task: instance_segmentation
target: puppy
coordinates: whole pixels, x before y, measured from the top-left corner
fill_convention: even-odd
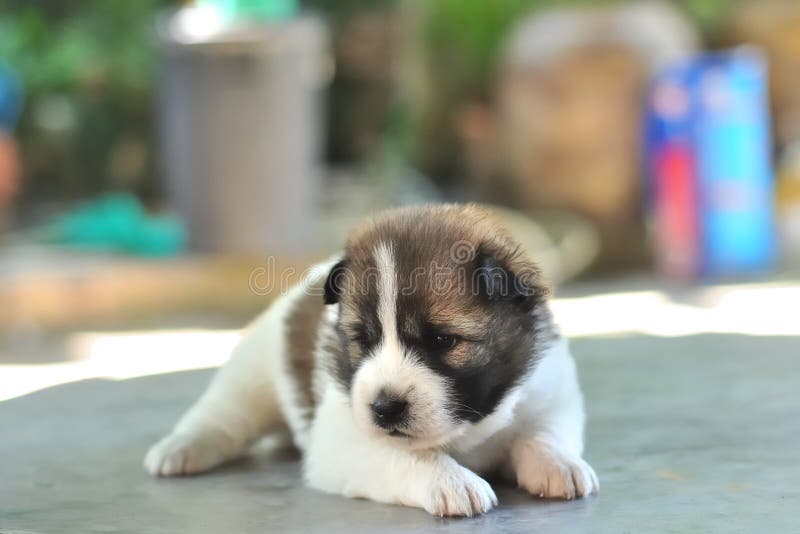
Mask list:
[[[171,433],[153,446],[145,457],[145,469],[157,476],[197,474],[243,454],[262,436],[287,424],[304,458],[304,477],[309,486],[326,492],[418,507],[438,516],[472,516],[486,512],[498,503],[492,488],[479,474],[492,474],[508,478],[538,498],[569,499],[585,496],[599,489],[594,470],[582,459],[584,412],[574,361],[553,323],[544,286],[534,265],[489,213],[474,205],[436,205],[387,211],[352,233],[342,255],[320,266],[256,320],[199,401],[183,416]]]

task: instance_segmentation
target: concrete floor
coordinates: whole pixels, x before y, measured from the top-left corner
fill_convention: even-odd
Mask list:
[[[632,335],[581,338],[572,343],[582,374],[589,415],[587,456],[601,479],[600,495],[574,502],[540,502],[513,488],[499,488],[500,506],[485,516],[469,520],[437,520],[418,510],[324,495],[304,488],[299,481],[297,458],[290,452],[263,452],[204,476],[167,480],[151,479],[140,467],[146,447],[161,435],[202,389],[211,371],[190,371],[119,381],[91,380],[58,386],[0,403],[0,533],[15,531],[61,533],[127,532],[133,533],[366,532],[452,531],[457,532],[800,532],[800,450],[800,337],[707,334],[679,337]]]

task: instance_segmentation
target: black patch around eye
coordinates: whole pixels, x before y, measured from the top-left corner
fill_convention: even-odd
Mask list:
[[[481,363],[477,365],[455,366],[448,365],[445,355],[447,351],[441,352],[429,350],[424,352],[423,361],[431,370],[449,379],[452,386],[452,415],[459,420],[476,422],[494,411],[507,392],[523,379],[536,361],[536,331],[533,315],[522,313],[515,307],[500,308],[487,330],[491,334],[481,339],[456,337],[456,343],[462,342],[469,343],[470,360]],[[434,335],[443,333],[434,328]]]
[[[364,332],[359,332],[350,336],[350,340],[358,345],[363,352],[367,352],[371,347],[375,345],[375,342],[370,339],[369,335]]]
[[[445,352],[453,348],[459,340],[456,336],[435,333],[427,335],[423,338],[422,343],[427,350],[439,352]]]

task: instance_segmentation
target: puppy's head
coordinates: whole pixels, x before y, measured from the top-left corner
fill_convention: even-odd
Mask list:
[[[331,270],[325,288],[326,303],[340,306],[337,330],[342,349],[335,362],[335,374],[349,395],[356,422],[370,432],[410,448],[427,448],[445,445],[471,425],[492,414],[531,370],[550,324],[545,304],[546,290],[540,285],[538,271],[487,212],[473,205],[450,205],[400,209],[388,212],[351,234],[342,261]]]

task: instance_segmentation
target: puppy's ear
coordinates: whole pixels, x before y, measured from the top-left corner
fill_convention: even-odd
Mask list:
[[[346,260],[343,259],[332,267],[328,275],[324,288],[324,304],[334,304],[339,302],[341,296],[345,290],[346,286],[346,279],[347,273]]]
[[[539,289],[535,282],[538,277],[538,270],[532,265],[528,266],[525,262],[518,262],[514,269],[490,254],[478,254],[477,259],[476,278],[478,290],[490,301],[508,301],[523,304],[527,302],[532,303]]]

